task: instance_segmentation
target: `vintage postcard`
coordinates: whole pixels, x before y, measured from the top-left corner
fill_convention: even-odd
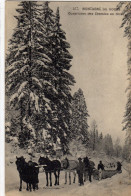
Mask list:
[[[131,195],[131,94],[131,14],[131,2],[90,2],[64,1],[6,1],[5,10],[5,125],[5,192],[6,196],[14,196],[31,195],[35,196],[50,195],[60,196],[64,195],[69,196],[127,196]]]

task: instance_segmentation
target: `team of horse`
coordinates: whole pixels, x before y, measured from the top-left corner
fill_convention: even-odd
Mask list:
[[[30,190],[31,192],[31,185],[33,188],[33,190],[37,190],[38,189],[38,185],[39,179],[38,181],[39,168],[41,168],[42,167],[45,172],[46,176],[46,186],[52,186],[52,174],[53,172],[55,177],[55,181],[54,186],[59,185],[60,171],[65,171],[65,184],[67,184],[67,177],[69,174],[69,185],[71,185],[71,172],[73,175],[73,183],[75,183],[76,179],[77,169],[79,162],[76,160],[69,160],[66,158],[64,159],[60,162],[59,160],[55,160],[51,161],[48,157],[41,157],[41,155],[38,161],[38,164],[34,162],[30,161],[28,162],[27,163],[23,157],[16,157],[16,163],[17,169],[19,173],[20,179],[20,187],[19,189],[21,192],[22,188],[22,180],[27,183],[27,190]],[[92,161],[87,158],[89,157],[85,157],[83,160],[84,166],[85,166],[84,175],[84,181],[85,181],[89,180],[91,183],[92,179],[92,175],[94,179],[98,180],[99,171],[95,168],[95,163]],[[113,175],[117,173],[116,170],[115,173]],[[29,189],[28,187],[29,185]]]
[[[48,159],[50,158],[46,157],[47,158],[43,157],[40,156],[39,160],[38,161],[39,165],[42,165],[45,171],[46,177],[46,186],[47,186],[49,185],[48,180],[48,175],[50,176],[49,181],[50,179],[50,186],[52,186],[52,173],[54,173],[55,177],[55,184],[53,185],[59,185],[59,179],[61,167],[61,164],[59,160],[54,160],[52,161]]]

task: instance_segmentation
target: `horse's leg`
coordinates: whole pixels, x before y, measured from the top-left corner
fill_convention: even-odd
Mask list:
[[[87,178],[87,171],[85,169],[84,174],[84,182],[86,182]]]
[[[84,170],[84,182],[86,182],[86,172]]]
[[[65,184],[67,184],[67,171],[65,171]]]
[[[91,173],[89,171],[89,181],[91,182],[92,181],[91,178]]]
[[[48,172],[45,172],[46,176],[46,186],[48,186]]]
[[[69,171],[69,185],[71,185],[71,171]]]
[[[49,175],[50,173],[50,186],[52,186],[52,173],[50,171]]]
[[[88,175],[88,170],[86,170],[86,182],[88,178],[89,173]]]
[[[33,191],[35,191],[36,187],[36,186],[35,182],[33,185],[32,183]]]
[[[86,182],[88,178],[88,171],[86,171]]]
[[[57,183],[57,176],[56,171],[54,171],[55,179],[55,184],[54,184],[56,187]]]
[[[28,192],[29,188],[29,184],[27,182],[27,187],[26,189]]]
[[[29,183],[29,189],[31,193],[31,183]]]
[[[20,177],[20,186],[19,191],[22,191],[22,179]]]
[[[60,170],[58,170],[58,174],[57,185],[59,185],[59,182]]]
[[[75,183],[76,175],[75,169],[73,172],[74,178],[73,183]]]
[[[38,184],[37,182],[36,187],[37,191],[39,189]]]

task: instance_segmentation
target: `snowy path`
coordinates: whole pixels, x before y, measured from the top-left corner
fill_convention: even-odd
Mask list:
[[[19,175],[15,164],[16,156],[21,156],[22,154],[25,158],[26,156],[26,161],[28,161],[28,157],[26,153],[22,150],[18,149],[15,153],[10,153],[11,146],[8,144],[6,144],[6,173],[5,175],[6,179],[5,186],[6,192],[6,196],[58,196],[130,196],[131,194],[131,182],[129,182],[129,180],[127,172],[123,169],[123,172],[112,177],[101,181],[92,180],[94,181],[92,183],[86,182],[84,186],[80,187],[79,185],[78,187],[78,179],[76,179],[76,183],[75,184],[67,185],[64,184],[64,172],[61,172],[60,177],[60,186],[53,186],[48,188],[44,185],[46,185],[45,174],[40,172],[39,177],[39,190],[34,192],[27,192],[25,189],[27,184],[23,183],[23,188],[22,192],[19,192]],[[99,160],[98,157],[94,157],[96,158],[92,159],[96,164],[96,166]],[[37,162],[40,155],[38,154],[36,157],[35,161]],[[54,175],[52,175],[53,177],[52,182],[54,182]],[[126,164],[125,167],[126,169]]]
[[[64,182],[64,172],[61,172],[60,179],[60,186],[53,186],[48,188],[44,185],[46,184],[45,178],[45,174],[40,172],[39,177],[39,190],[34,192],[27,192],[25,189],[25,183],[23,183],[23,188],[22,192],[19,192],[19,176],[14,163],[9,165],[6,168],[6,196],[13,196],[11,195],[18,196],[30,196],[28,195],[35,196],[37,195],[44,196],[42,195],[59,196],[86,196],[130,196],[131,194],[131,185],[127,185],[128,180],[128,176],[125,170],[122,174],[118,174],[110,178],[100,181],[93,180],[93,182],[92,183],[86,182],[84,186],[80,187],[79,185],[78,187],[78,179],[76,179],[76,184],[69,185],[65,185]],[[53,176],[53,183],[54,181],[54,174]]]

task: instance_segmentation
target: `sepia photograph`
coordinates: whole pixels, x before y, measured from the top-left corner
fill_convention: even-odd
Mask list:
[[[102,2],[98,1],[94,2],[84,1],[15,1],[9,0],[5,2],[5,196],[44,196],[127,196],[131,195],[131,2]]]

